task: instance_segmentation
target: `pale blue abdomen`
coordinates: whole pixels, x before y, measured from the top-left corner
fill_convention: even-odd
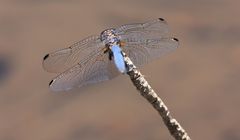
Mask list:
[[[113,45],[111,48],[112,53],[113,51],[113,56],[114,62],[118,70],[122,73],[126,73],[126,68],[124,60],[122,53],[122,51],[119,45]]]

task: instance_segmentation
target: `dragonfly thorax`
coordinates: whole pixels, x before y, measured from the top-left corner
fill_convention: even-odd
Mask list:
[[[111,28],[111,29],[104,30],[101,34],[100,37],[101,41],[102,41],[107,45],[112,45],[117,43],[120,42],[120,38],[119,37],[116,33],[115,29]]]

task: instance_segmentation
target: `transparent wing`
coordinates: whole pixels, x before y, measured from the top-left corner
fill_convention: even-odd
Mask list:
[[[96,51],[92,52],[88,57],[79,62],[79,63],[68,70],[62,73],[52,80],[49,85],[52,90],[55,91],[68,90],[75,87],[80,87],[96,83],[107,80],[109,80],[119,75],[119,73],[116,68],[113,62],[109,60],[108,53],[104,54],[102,49],[96,49]]]
[[[173,38],[168,38],[150,39],[143,39],[145,40],[134,38],[136,39],[133,38],[126,40],[124,48],[123,46],[122,48],[125,53],[126,53],[136,66],[140,66],[149,62],[166,54],[175,50],[179,45],[179,43],[177,39]]]
[[[45,56],[43,60],[43,68],[47,71],[49,72],[60,73],[70,68],[78,63],[79,63],[79,61],[89,56],[89,54],[95,50],[99,47],[104,47],[104,45],[102,45],[102,43],[99,38],[99,36],[91,36],[89,37],[84,39],[74,44],[67,48],[62,49],[55,52],[50,53],[46,55]]]
[[[140,23],[123,25],[116,29],[117,30],[117,34],[121,37],[122,42],[126,44],[122,48],[125,53],[129,56],[136,66],[139,66],[157,58],[174,50],[179,46],[179,41],[175,38],[171,38],[170,36],[169,29],[167,23],[164,19],[160,18],[158,19],[149,21],[145,23]]]
[[[117,34],[120,36],[122,40],[124,40],[130,38],[146,39],[147,38],[151,39],[152,38],[160,38],[165,37],[163,38],[169,37],[169,29],[167,23],[164,19],[160,18],[158,19],[152,20],[144,23],[140,23],[130,24],[123,25],[116,29]]]

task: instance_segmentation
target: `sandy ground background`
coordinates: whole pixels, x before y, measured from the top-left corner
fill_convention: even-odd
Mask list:
[[[67,46],[92,34],[97,34],[106,28],[134,22],[142,22],[160,17],[164,18],[168,21],[172,34],[180,40],[181,46],[175,52],[144,66],[141,70],[157,93],[165,102],[174,116],[188,132],[192,139],[197,140],[207,139],[212,140],[240,140],[240,113],[239,109],[240,103],[240,60],[240,35],[239,0],[203,0],[199,1],[187,0],[180,1],[176,0],[165,1],[149,0],[104,0],[100,1],[54,0],[0,0],[0,140],[91,140],[95,139],[102,140],[110,140],[131,139],[144,140],[173,139],[168,132],[157,112],[143,99],[135,89],[127,76],[122,75],[115,79],[86,88],[73,90],[69,92],[53,93],[48,88],[48,82],[56,75],[44,71],[42,67],[42,58],[47,53]]]

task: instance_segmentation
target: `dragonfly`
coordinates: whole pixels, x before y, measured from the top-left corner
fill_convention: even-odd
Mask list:
[[[92,35],[66,48],[62,49],[46,54],[43,59],[43,68],[47,71],[53,73],[59,73],[49,84],[50,89],[54,91],[65,91],[73,88],[86,86],[115,78],[122,73],[127,73],[127,68],[124,62],[123,52],[130,58],[137,67],[139,67],[170,52],[174,51],[179,45],[178,39],[172,37],[170,34],[167,22],[162,18],[157,18],[159,19],[150,20],[146,22],[142,23],[125,24],[116,28],[110,28],[103,31],[98,35]]]

